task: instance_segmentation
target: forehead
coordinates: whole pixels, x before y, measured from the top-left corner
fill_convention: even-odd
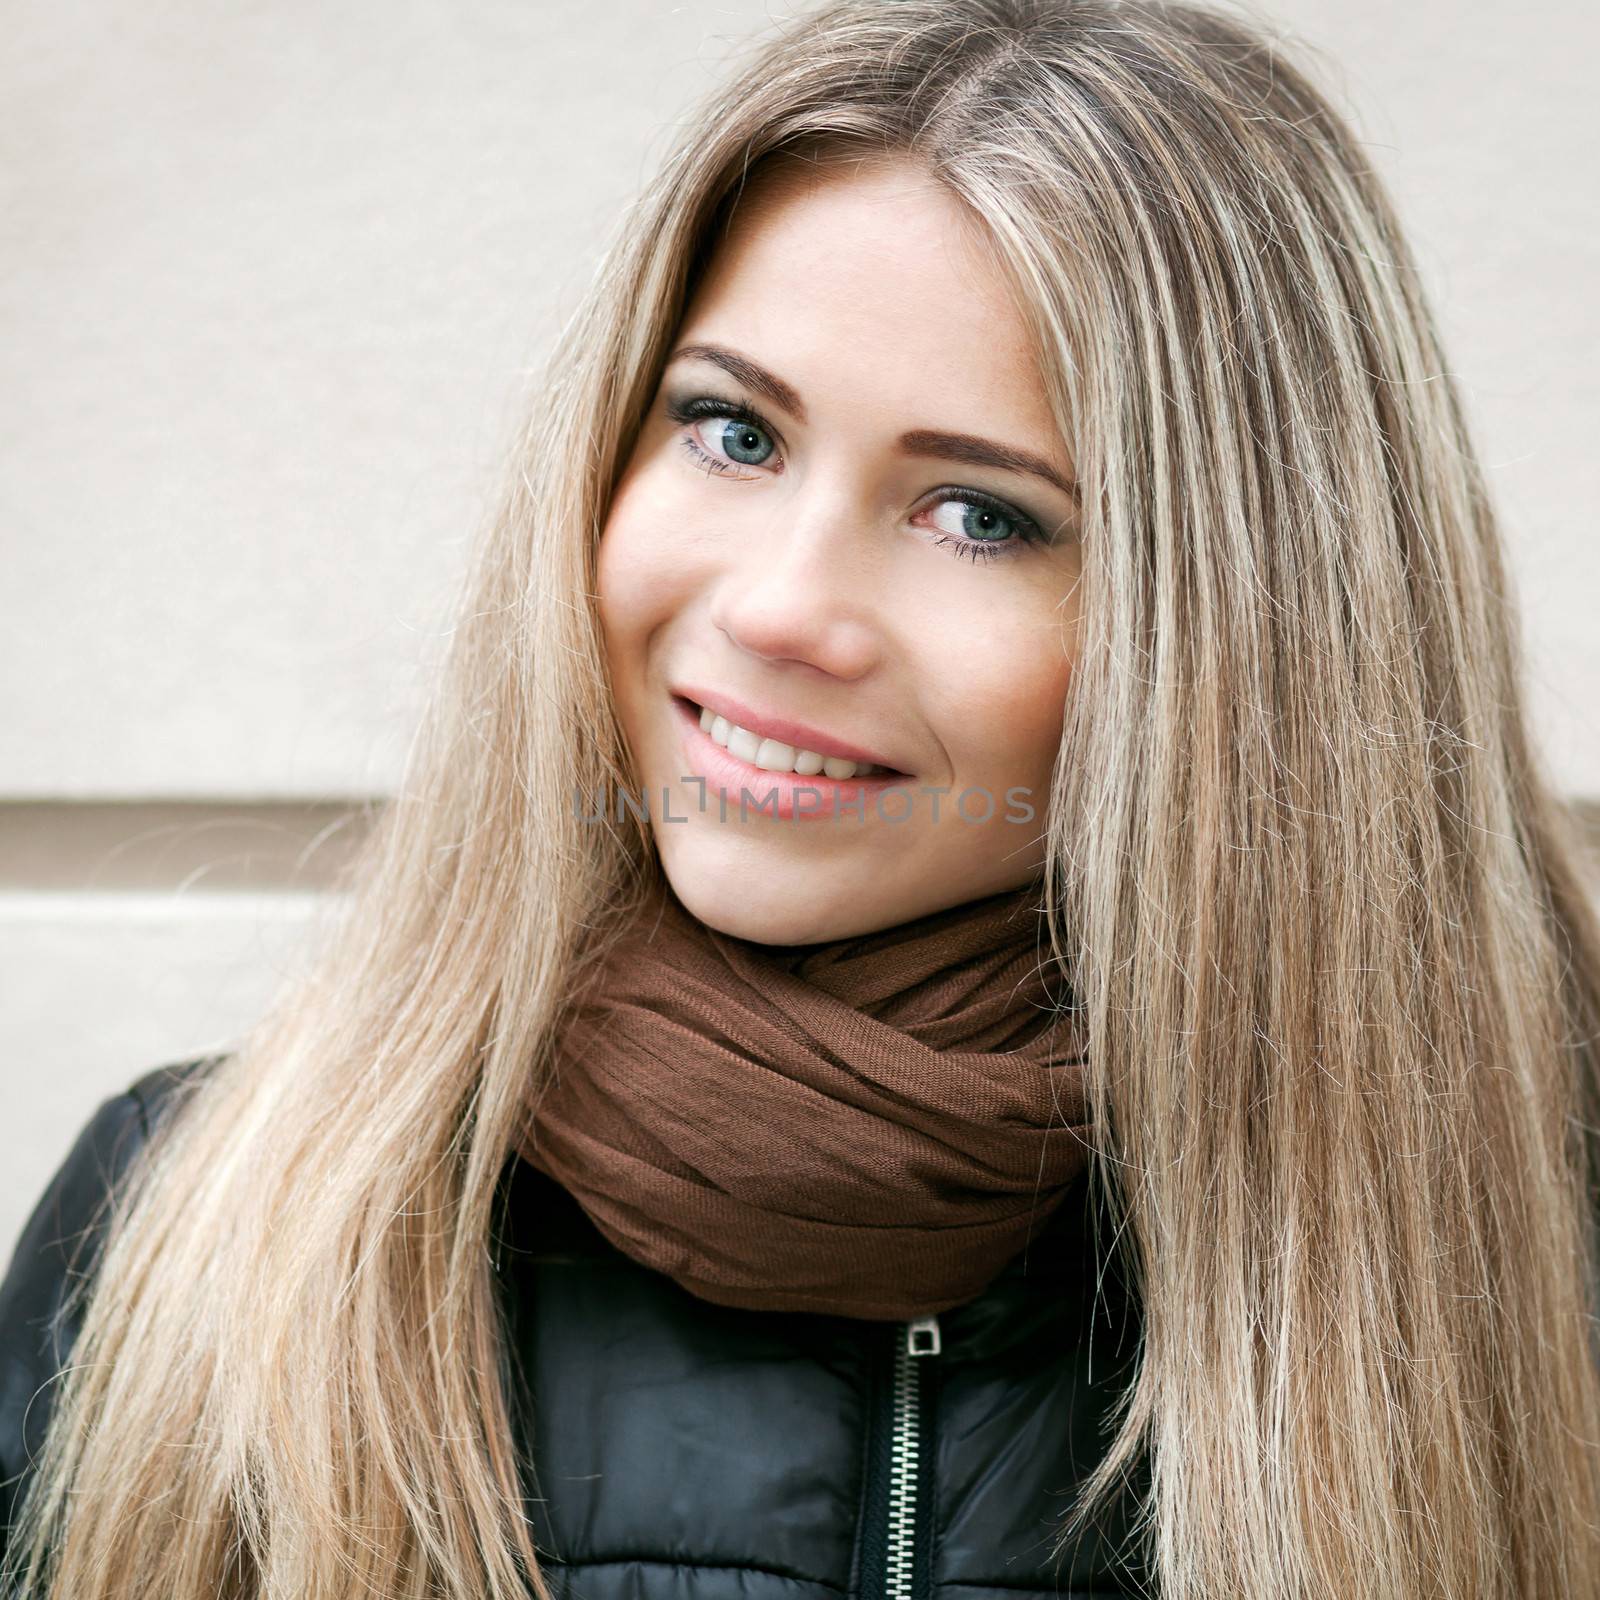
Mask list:
[[[881,158],[869,163],[815,167],[791,165],[757,175],[741,199],[683,321],[679,342],[700,338],[732,344],[790,378],[807,394],[821,383],[847,380],[931,424],[971,424],[974,411],[1037,431],[1053,431],[1033,345],[1009,281],[995,261],[983,227],[957,198],[914,162]]]

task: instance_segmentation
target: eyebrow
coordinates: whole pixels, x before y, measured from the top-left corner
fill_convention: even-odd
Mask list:
[[[920,428],[901,434],[896,445],[903,454],[958,461],[962,463],[1037,476],[1076,501],[1078,495],[1077,480],[1061,475],[1051,463],[1039,455],[973,435]],[[717,365],[736,380],[803,423],[807,416],[801,396],[790,384],[751,359],[730,348],[713,343],[690,343],[673,350],[667,362],[696,358]]]

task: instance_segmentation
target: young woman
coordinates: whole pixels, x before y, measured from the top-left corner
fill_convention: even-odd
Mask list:
[[[320,963],[231,1056],[144,1077],[91,1122],[29,1226],[3,1291],[5,1455],[19,1504],[6,1561],[18,1593],[66,1597],[932,1596],[976,1600],[1018,1592],[1411,1600],[1600,1595],[1594,1129],[1600,940],[1572,833],[1530,746],[1498,532],[1445,362],[1392,211],[1347,127],[1276,43],[1213,11],[1146,0],[832,0],[763,43],[693,124],[628,221],[553,359],[404,788],[383,814]]]

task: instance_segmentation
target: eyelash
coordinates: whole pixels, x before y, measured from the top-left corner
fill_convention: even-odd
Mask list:
[[[1018,537],[1002,541],[967,540],[935,529],[934,543],[951,547],[958,558],[969,553],[974,562],[1008,558],[1016,546],[1049,542],[1037,522],[1006,502],[983,491],[945,485],[935,492],[935,505],[952,500],[998,514],[1017,525]],[[683,426],[711,418],[742,422],[775,439],[774,431],[761,414],[746,403],[726,401],[712,396],[701,396],[682,401],[669,400],[665,407],[668,417]],[[720,475],[736,472],[736,465],[703,449],[690,432],[680,440],[691,457],[706,471]]]

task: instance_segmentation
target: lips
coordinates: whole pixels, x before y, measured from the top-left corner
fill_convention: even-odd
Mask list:
[[[873,804],[862,805],[866,798],[906,782],[907,774],[886,772],[835,779],[825,773],[809,776],[793,771],[777,771],[754,766],[718,743],[701,726],[701,711],[691,699],[674,693],[669,700],[680,729],[680,746],[690,774],[704,781],[705,788],[722,796],[715,813],[722,817],[728,807],[738,806],[742,817],[763,815],[782,820],[804,821],[830,818],[843,812],[865,821],[873,814]]]
[[[904,779],[912,775],[884,754],[849,742],[803,722],[768,712],[713,689],[684,684],[672,686],[673,697],[696,714],[703,708],[761,739],[769,739],[799,750],[809,750],[825,758],[871,765],[881,770],[871,775]]]

